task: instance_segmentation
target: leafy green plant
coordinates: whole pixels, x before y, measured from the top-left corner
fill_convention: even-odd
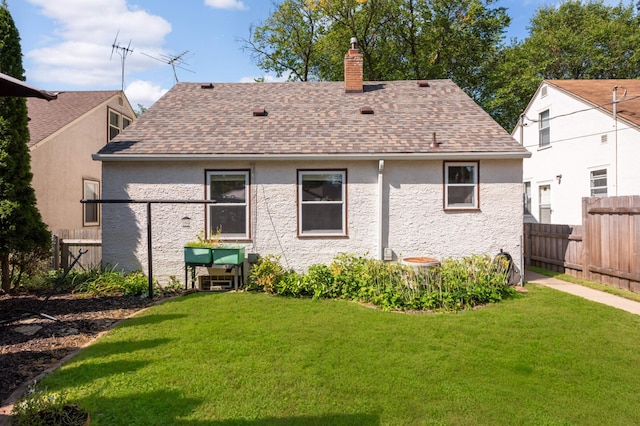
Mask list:
[[[270,256],[262,259],[251,271],[247,289],[295,297],[311,296],[315,299],[326,298],[338,298],[371,303],[385,310],[435,310],[454,311],[499,301],[514,294],[514,289],[508,285],[508,263],[496,262],[488,255],[476,255],[459,259],[446,259],[439,267],[427,268],[414,268],[398,263],[390,263],[364,257],[342,253],[337,255],[329,266],[320,264],[310,266],[305,274],[299,275],[292,271],[287,272],[280,264],[278,257]]]
[[[75,404],[68,403],[66,392],[49,392],[42,390],[31,388],[28,393],[14,404],[12,412],[12,424],[16,426],[48,426],[52,425],[69,426],[79,426],[88,424],[89,413]]]
[[[163,294],[172,294],[181,292],[183,288],[183,284],[177,279],[175,275],[171,275],[170,274],[169,279],[167,284],[161,287],[161,290]]]
[[[280,263],[280,256],[269,255],[268,256],[260,258],[257,263],[253,266],[249,274],[246,286],[244,287],[248,290],[254,290],[263,291],[267,293],[275,293],[278,283],[282,278],[285,273],[285,269]]]
[[[75,292],[101,296],[112,296],[116,295],[135,296],[139,296],[147,294],[148,290],[148,279],[141,271],[137,271],[127,274],[122,271],[118,271],[113,268],[112,269],[104,270],[92,279],[83,282],[75,287]],[[158,284],[154,283],[154,289]]]
[[[129,274],[124,277],[123,286],[125,295],[136,296],[142,295],[148,292],[149,282],[147,277],[140,271],[136,271]]]
[[[220,226],[216,231],[212,238],[206,239],[204,230],[200,230],[196,236],[196,240],[185,243],[185,247],[196,247],[213,248],[221,246],[221,237],[222,229]]]

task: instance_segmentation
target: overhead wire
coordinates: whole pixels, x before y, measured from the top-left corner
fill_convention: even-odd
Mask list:
[[[615,102],[609,102],[599,105],[593,107],[587,108],[580,110],[573,111],[569,113],[562,114],[551,117],[549,117],[548,122],[555,119],[573,115],[584,112],[600,109],[608,105],[619,104],[624,102],[628,102],[640,98],[640,94],[631,98],[619,100]],[[541,120],[529,118],[526,114],[522,116],[528,120],[533,123],[541,122],[539,121]]]
[[[640,98],[640,94],[626,99],[628,89],[624,89],[625,91],[623,99],[609,102],[591,107],[549,117],[546,121],[550,122],[555,119],[562,118],[585,112],[596,110],[600,110],[609,105],[618,104],[635,100]],[[610,133],[605,131],[606,132],[599,132],[562,139],[552,141],[549,143],[554,143],[565,142],[592,136],[603,135]],[[533,119],[524,114],[521,117],[531,123],[538,123],[542,120],[537,119]],[[526,145],[522,144],[524,148],[539,146],[537,142],[536,144]],[[635,129],[631,127],[630,128],[618,130],[621,131]],[[524,123],[522,121],[518,126],[525,127]]]

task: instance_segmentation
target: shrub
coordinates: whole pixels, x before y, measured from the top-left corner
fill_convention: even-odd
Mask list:
[[[274,287],[274,293],[284,296],[297,297],[309,296],[309,292],[307,291],[306,284],[301,275],[292,270],[291,271],[283,272],[275,282]]]
[[[248,290],[254,290],[263,291],[267,293],[274,293],[278,282],[280,281],[285,273],[285,270],[280,263],[280,257],[270,255],[260,259],[251,269],[245,287]]]
[[[436,310],[455,311],[497,301],[514,294],[514,289],[508,285],[508,268],[501,262],[495,262],[488,256],[472,256],[460,259],[446,259],[439,267],[415,269],[406,265],[381,261],[343,253],[336,256],[329,266],[318,264],[310,266],[306,274],[300,275],[292,271],[286,272],[279,262],[279,257],[269,256],[261,260],[251,271],[247,288],[251,290],[260,290],[280,295],[297,297],[308,296],[315,298],[339,298],[371,303],[386,310]]]
[[[332,297],[335,292],[335,279],[327,265],[317,264],[309,267],[307,272],[302,279],[307,295],[313,296],[315,299],[327,297]]]

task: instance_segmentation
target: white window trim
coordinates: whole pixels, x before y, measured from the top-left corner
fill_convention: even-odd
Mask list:
[[[225,205],[237,207],[244,205],[245,209],[245,230],[244,234],[233,234],[225,233],[223,229],[220,235],[221,240],[239,240],[250,239],[250,198],[251,194],[250,179],[250,170],[206,170],[206,199],[210,199],[211,190],[210,185],[210,176],[215,175],[240,175],[245,177],[245,200],[244,204],[240,203],[215,203],[214,206],[225,206]],[[206,230],[207,228],[206,237],[209,238],[214,238],[211,234],[211,209],[207,205],[206,212]]]
[[[444,210],[478,210],[480,205],[479,194],[479,162],[444,162]],[[449,205],[449,187],[457,187],[455,186],[464,187],[473,186],[474,194],[473,203],[467,204]],[[462,183],[464,184],[449,183],[449,175],[448,171],[449,167],[466,167],[468,166],[473,166],[473,183]]]
[[[326,237],[347,236],[347,173],[346,169],[316,169],[312,170],[298,170],[297,194],[298,202],[298,237]],[[302,227],[302,207],[309,204],[333,204],[342,206],[341,212],[342,216],[342,229],[337,231],[315,232],[303,232]],[[340,174],[342,177],[341,197],[342,201],[302,201],[302,180],[303,176],[308,174]]]
[[[593,168],[589,171],[589,197],[604,197],[608,196],[609,192],[609,170],[605,167],[599,167]],[[604,171],[604,177],[607,182],[607,186],[593,186],[594,179],[593,172],[599,172]],[[593,190],[602,188],[606,189],[606,193],[599,195],[593,195]]]
[[[129,121],[129,126],[132,122],[132,119],[126,115],[112,108],[108,108],[107,120],[108,124],[108,140],[110,141],[113,139],[128,126],[123,127],[124,118]],[[118,115],[118,122],[116,126],[111,123],[111,113]],[[118,132],[112,139],[111,134],[111,128],[117,129]]]
[[[82,216],[83,226],[100,226],[100,205],[96,203],[86,203],[82,205]],[[93,179],[83,179],[83,199],[100,199],[100,181]],[[95,184],[97,187],[96,198],[88,198],[87,184]],[[93,222],[87,221],[87,208],[95,208],[97,221]]]

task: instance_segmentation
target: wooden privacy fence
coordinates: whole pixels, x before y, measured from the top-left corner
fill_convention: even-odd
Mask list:
[[[582,225],[525,224],[525,264],[565,273],[586,280],[596,281],[611,286],[640,293],[640,196],[622,196],[620,197],[595,197],[582,199]]]
[[[53,237],[53,257],[52,261],[54,269],[65,269],[73,262],[72,257],[77,257],[80,250],[87,251],[81,257],[74,267],[74,269],[86,270],[95,267],[99,267],[102,261],[101,230],[82,230],[59,230]]]

